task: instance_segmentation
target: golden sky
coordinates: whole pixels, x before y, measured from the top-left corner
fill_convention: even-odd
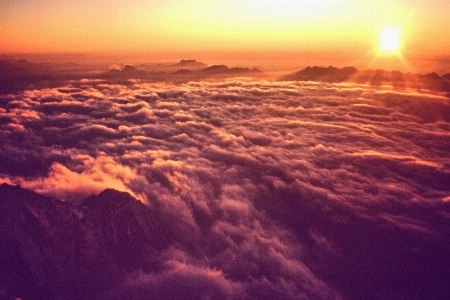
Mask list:
[[[448,54],[450,47],[450,0],[380,1],[348,1],[344,0],[326,1],[296,1],[214,0],[210,1],[198,0],[160,1],[126,0],[0,0],[0,52],[96,52],[189,51],[254,50],[272,51],[289,50],[371,50],[380,45],[380,35],[384,28],[400,28],[400,46],[403,50],[420,51],[435,54]]]

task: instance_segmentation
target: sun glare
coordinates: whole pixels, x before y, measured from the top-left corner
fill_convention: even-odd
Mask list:
[[[399,50],[400,42],[400,30],[395,28],[391,28],[387,29],[384,29],[381,34],[381,50],[384,51],[395,51]]]

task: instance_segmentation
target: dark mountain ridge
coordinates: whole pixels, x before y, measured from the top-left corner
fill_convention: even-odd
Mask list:
[[[63,86],[71,82],[85,78],[127,85],[132,85],[135,79],[153,82],[159,82],[164,81],[169,82],[182,83],[194,80],[223,79],[241,76],[248,76],[254,78],[270,78],[269,75],[256,68],[240,67],[229,67],[225,65],[209,65],[192,59],[186,59],[174,64],[159,65],[151,67],[126,65],[121,69],[114,68],[105,72],[95,71],[89,71],[88,67],[69,68],[56,65],[45,65],[33,63],[24,60],[12,61],[0,60],[0,94],[12,93],[31,88],[42,88]],[[360,71],[353,67],[336,68],[332,66],[326,67],[312,66],[294,73],[283,76],[277,80],[286,81],[311,81],[336,83],[343,82],[352,82],[376,86],[387,85],[397,89],[410,88],[427,91],[444,92],[450,97],[450,73],[440,76],[435,73],[423,74],[395,71],[388,71],[379,69],[373,70],[369,69]]]
[[[399,71],[371,70],[371,69],[360,71],[353,67],[345,67],[340,69],[335,67],[329,66],[328,68],[315,66],[313,67],[308,67],[295,73],[283,76],[278,80],[285,81],[313,81],[339,83],[340,82],[350,82],[374,85],[374,86],[389,85],[395,88],[409,88],[429,90],[433,91],[450,93],[450,74],[443,75],[442,77],[435,73],[426,74],[404,73]]]
[[[230,68],[225,65],[213,65],[211,66],[206,68],[201,71],[205,73],[224,74],[228,74],[247,73],[261,73],[260,69],[255,68],[251,69],[247,67],[236,67]]]
[[[182,60],[178,63],[173,65],[174,68],[180,68],[190,70],[198,70],[203,69],[207,67],[207,64],[200,62],[197,61],[193,59],[184,59],[186,60]]]
[[[353,67],[345,67],[341,69],[334,67],[330,66],[326,68],[314,66],[315,67],[308,67],[304,69],[293,74],[284,76],[279,80],[287,80],[310,81],[316,81],[337,82],[341,82],[349,79],[353,75],[359,71]]]
[[[1,184],[0,189],[0,262],[0,289],[12,296],[24,299],[92,299],[99,293],[109,288],[127,273],[137,269],[150,270],[159,268],[156,259],[159,252],[169,244],[170,234],[166,228],[162,228],[157,216],[146,206],[127,193],[108,189],[96,196],[89,197],[79,206],[55,199],[43,196],[16,186]]]
[[[24,60],[20,60],[16,62],[13,62],[1,60],[0,63],[0,94],[12,93],[26,88],[30,85],[39,82],[54,80],[53,76],[41,70],[39,70],[32,64]]]
[[[137,68],[126,64],[122,70],[116,69],[112,69],[107,72],[98,75],[98,79],[105,79],[115,81],[119,80],[120,81],[132,79],[140,79],[154,81],[174,80],[177,82],[183,82],[191,80],[201,80],[218,77],[223,78],[233,77],[247,74],[252,75],[261,75],[262,73],[259,69],[255,68],[251,69],[246,67],[236,67],[230,68],[225,65],[218,65],[206,66],[206,64],[200,63],[194,60],[183,60],[179,63],[170,67],[178,66],[177,67],[176,71],[167,72],[165,71],[151,71]]]

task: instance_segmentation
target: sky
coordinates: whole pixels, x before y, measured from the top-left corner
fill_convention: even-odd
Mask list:
[[[348,51],[352,50],[369,51],[380,48],[380,36],[384,28],[400,28],[400,46],[403,51],[419,51],[428,55],[447,54],[450,46],[450,20],[448,16],[450,5],[449,1],[427,1],[423,0],[409,1],[348,1],[344,0],[326,1],[243,1],[234,0],[214,1],[202,1],[184,0],[176,1],[66,0],[61,1],[31,0],[18,1],[2,0],[0,4],[0,52],[134,52],[233,51]]]

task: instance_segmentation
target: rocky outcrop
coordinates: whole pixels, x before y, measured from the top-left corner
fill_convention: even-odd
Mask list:
[[[78,206],[55,199],[43,196],[16,186],[1,184],[0,192],[0,289],[11,295],[24,299],[92,299],[98,294],[114,285],[122,276],[134,270],[154,270],[159,268],[156,258],[159,252],[168,246],[171,234],[159,224],[158,218],[148,207],[128,194],[109,189],[96,196],[91,196]]]

